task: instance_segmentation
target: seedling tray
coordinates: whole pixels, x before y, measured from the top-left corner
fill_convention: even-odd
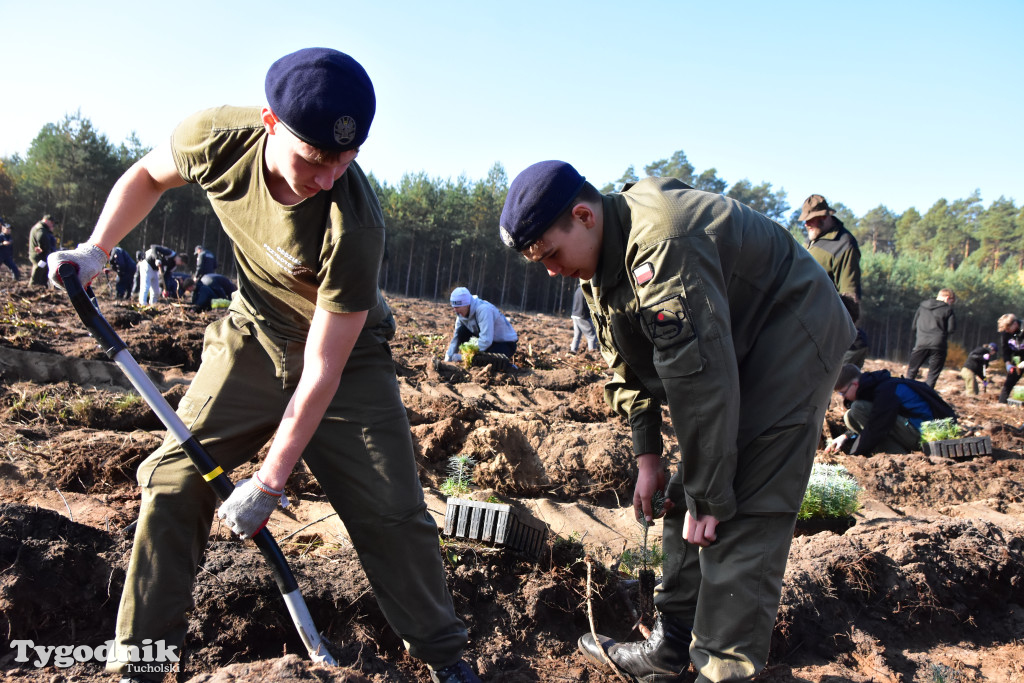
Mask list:
[[[984,436],[982,437],[970,437],[958,439],[925,442],[925,454],[953,458],[961,458],[992,454],[992,446],[990,437]]]
[[[457,498],[448,498],[443,535],[507,547],[535,558],[539,555],[545,544],[548,526],[524,512],[514,510],[508,504],[490,503]]]

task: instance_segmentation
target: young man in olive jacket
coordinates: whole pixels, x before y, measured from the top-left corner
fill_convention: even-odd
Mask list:
[[[525,169],[511,185],[501,218],[500,236],[507,245],[545,266],[550,274],[579,278],[594,318],[601,349],[614,374],[605,391],[609,403],[630,422],[638,472],[633,504],[638,518],[653,519],[652,495],[666,486],[661,433],[661,406],[667,403],[682,455],[681,465],[668,483],[663,543],[666,555],[663,580],[654,593],[659,615],[650,638],[644,642],[616,643],[602,635],[597,643],[589,633],[580,639],[580,650],[598,666],[604,666],[601,647],[618,669],[636,680],[672,680],[694,663],[701,682],[752,678],[766,663],[794,526],[814,458],[820,427],[843,355],[856,335],[851,319],[827,275],[787,231],[749,207],[720,195],[695,190],[673,178],[649,178],[626,186],[621,192],[602,196],[568,163],[548,160]]]

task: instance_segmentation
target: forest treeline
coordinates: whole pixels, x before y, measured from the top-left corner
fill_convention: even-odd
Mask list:
[[[899,215],[881,204],[859,217],[841,203],[842,188],[807,188],[823,194],[860,243],[864,278],[863,325],[869,336],[872,357],[905,360],[914,341],[910,324],[918,304],[947,286],[956,292],[959,328],[951,340],[968,349],[996,338],[995,320],[1006,311],[1021,314],[1024,291],[1024,209],[1002,196],[983,207],[978,190],[966,199],[939,199],[923,213],[912,207]],[[568,315],[575,281],[548,277],[542,267],[527,262],[497,240],[497,227],[509,181],[503,166],[496,162],[484,179],[434,178],[423,172],[405,174],[395,186],[369,175],[382,205],[388,230],[387,257],[381,272],[381,286],[386,292],[443,301],[454,286],[463,285],[502,308]],[[61,244],[70,247],[88,238],[115,180],[149,150],[134,136],[115,146],[79,112],[43,126],[25,154],[0,158],[0,213],[14,228],[16,257],[25,258],[28,230],[46,212],[57,222],[56,234]],[[230,246],[202,192],[194,184],[167,192],[147,218],[121,245],[133,253],[158,242],[190,256],[196,243],[214,251],[231,276]],[[742,179],[730,184],[713,168],[698,172],[681,150],[643,167],[643,176],[672,176],[702,190],[721,193],[745,203],[780,223],[802,244],[806,238],[798,217],[803,195],[791,203],[784,190]],[[599,188],[607,193],[641,177],[631,165],[621,177]]]

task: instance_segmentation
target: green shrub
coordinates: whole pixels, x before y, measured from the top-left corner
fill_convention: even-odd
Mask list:
[[[844,466],[814,463],[810,478],[798,515],[798,519],[848,517],[861,508],[860,498],[863,489]]]
[[[1011,396],[1010,397],[1016,400],[1024,401],[1024,387],[1015,386],[1011,392]]]
[[[944,418],[941,419],[923,422],[920,429],[922,442],[928,442],[957,439],[963,437],[963,430],[961,426],[957,424],[954,418]]]

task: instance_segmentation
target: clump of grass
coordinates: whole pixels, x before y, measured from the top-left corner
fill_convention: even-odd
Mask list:
[[[963,428],[956,422],[954,418],[945,418],[941,419],[923,422],[920,429],[922,442],[930,442],[957,439],[963,436]]]
[[[127,411],[132,409],[145,401],[139,394],[128,392],[121,395],[113,401],[113,409],[119,413]]]
[[[798,515],[798,519],[848,517],[861,508],[860,498],[863,489],[844,466],[838,465],[814,463],[810,478]]]
[[[1016,400],[1024,401],[1024,386],[1020,387],[1016,386],[1012,389],[1010,397]]]
[[[438,342],[444,339],[443,335],[433,335],[421,333],[417,333],[410,335],[411,340],[417,345],[429,348]]]
[[[25,317],[25,314],[15,305],[13,301],[8,301],[0,312],[0,324],[4,324],[13,326],[17,328],[27,328],[37,330],[45,330],[50,326],[43,322],[36,321]]]
[[[473,481],[473,472],[476,462],[470,455],[457,455],[449,458],[448,470],[449,476],[441,486],[441,491],[447,496],[456,497],[468,494]]]
[[[478,352],[479,354],[479,339],[473,336],[470,340],[464,343],[459,346],[459,351],[462,357],[463,364],[467,369],[472,367],[473,359]]]

